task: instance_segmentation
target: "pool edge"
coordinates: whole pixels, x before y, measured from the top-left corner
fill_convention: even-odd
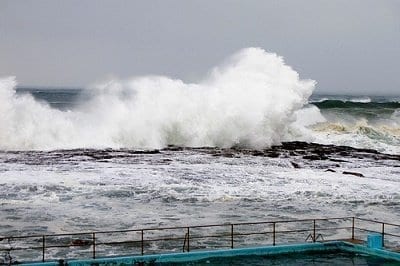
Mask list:
[[[242,256],[261,255],[278,255],[311,252],[342,251],[354,253],[359,253],[371,255],[387,259],[395,260],[400,262],[400,253],[395,252],[383,249],[375,249],[365,246],[344,241],[329,241],[325,242],[308,243],[294,244],[290,244],[274,246],[262,246],[241,248],[214,250],[204,250],[181,253],[154,254],[148,255],[140,255],[107,257],[92,259],[76,259],[47,262],[25,263],[21,265],[30,266],[56,266],[61,265],[76,266],[99,265],[106,265],[110,264],[117,265],[133,265],[143,263],[150,263],[154,262],[161,263],[174,263],[196,261],[209,258],[222,257]]]

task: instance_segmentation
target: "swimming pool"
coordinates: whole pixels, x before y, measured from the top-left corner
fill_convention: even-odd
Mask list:
[[[383,249],[370,248],[366,246],[343,241],[331,241],[322,243],[311,243],[287,245],[218,250],[198,251],[180,253],[160,254],[146,255],[140,256],[110,257],[94,259],[42,262],[25,264],[23,265],[38,266],[73,266],[125,266],[129,265],[140,266],[152,266],[157,265],[162,266],[217,265],[325,265],[400,265],[400,253],[390,251]]]
[[[346,252],[342,251],[335,252],[312,252],[297,254],[273,255],[255,255],[224,257],[216,257],[204,259],[196,261],[185,262],[177,263],[178,262],[170,263],[169,262],[163,263],[154,263],[154,265],[158,265],[194,266],[208,266],[213,265],[228,266],[241,266],[250,265],[254,266],[275,265],[285,265],[289,266],[306,265],[382,265],[399,265],[400,262],[392,259],[381,258],[381,257],[359,253]],[[151,262],[143,264],[146,265],[151,265]]]

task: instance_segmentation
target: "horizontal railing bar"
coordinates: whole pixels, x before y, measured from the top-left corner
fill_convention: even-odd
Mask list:
[[[104,245],[102,246],[111,245],[118,245],[127,244],[140,243],[143,241],[139,240],[134,240],[130,241],[124,241],[104,242],[96,242],[96,246],[97,246]],[[58,248],[77,247],[89,247],[93,245],[91,244],[80,245],[76,245],[70,244],[72,245],[58,245],[46,246],[46,249],[53,248]],[[142,242],[165,241],[175,241],[182,240],[185,238],[181,237],[182,238],[175,237],[177,238],[161,238],[147,239]]]
[[[219,238],[230,237],[231,235],[229,232],[224,234],[200,235],[192,235],[189,239],[198,239],[215,238]],[[96,246],[103,245],[115,245],[126,244],[141,243],[141,240],[133,240],[129,241],[125,241],[103,242],[96,242]],[[81,247],[91,247],[92,243],[86,244],[80,244],[58,245],[50,245],[46,246],[46,249],[57,248]],[[184,237],[176,237],[174,238],[152,238],[144,240],[143,242],[171,241],[184,240]],[[266,231],[262,232],[242,233],[235,233],[234,236],[240,236],[259,235],[272,234],[272,231]],[[287,233],[300,232],[311,231],[310,230],[294,230],[276,231],[276,233]],[[12,250],[22,250],[37,249],[41,249],[42,247],[37,246],[35,247],[30,247],[12,248]],[[6,251],[11,249],[0,249],[0,251]]]
[[[363,221],[371,222],[380,224],[384,223],[386,227],[386,225],[392,226],[399,227],[400,227],[400,224],[388,223],[380,221],[379,221],[368,219],[355,217],[355,219]]]
[[[305,232],[311,232],[314,230],[311,228],[309,229],[304,229],[292,230],[288,230],[278,231],[274,232],[277,234],[286,233],[290,233]]]
[[[42,247],[16,247],[14,248],[8,248],[0,249],[0,251],[7,251],[22,250],[29,250],[42,249]]]
[[[55,248],[62,248],[77,247],[90,247],[91,245],[92,244],[82,245],[76,245],[70,244],[72,245],[52,245],[46,246],[46,249]]]
[[[366,229],[367,228],[363,228],[356,227],[354,228],[361,231],[372,232],[381,234],[382,233],[381,231]],[[385,231],[384,233],[385,237],[387,235],[389,236],[400,237],[400,235],[389,233]]]
[[[367,228],[358,227],[354,227],[354,229],[357,229],[362,231],[373,232],[378,233],[382,233],[382,231],[369,229]],[[386,235],[392,235],[392,233],[390,233],[386,231],[383,233]],[[400,238],[400,235],[396,235],[394,233],[393,236],[399,236]]]
[[[265,224],[271,224],[276,223],[274,224],[283,223],[289,223],[304,222],[308,221],[313,222],[314,220],[316,221],[320,221],[339,220],[351,219],[354,217],[335,217],[331,218],[310,218],[304,219],[286,220],[267,221],[259,222],[251,222],[237,223],[233,223],[234,226],[245,225]]]
[[[381,233],[381,232],[375,230],[365,229],[366,228],[353,227],[356,229],[362,231],[368,232]]]
[[[26,236],[0,236],[0,244],[2,240],[7,240],[9,241],[15,239],[19,239],[36,238],[40,238],[40,239],[44,236],[42,235],[30,235]]]
[[[229,234],[217,234],[213,235],[207,235],[203,236],[199,235],[192,236],[191,234],[190,239],[191,240],[196,239],[211,238],[216,238],[220,237],[221,238],[228,237],[232,236]]]
[[[4,236],[0,237],[0,241],[3,240],[23,239],[30,238],[40,238],[40,240],[43,236],[48,238],[49,237],[69,236],[88,235],[95,233],[97,234],[97,232],[83,232],[79,233],[70,233],[52,234],[36,235],[18,236]],[[118,232],[120,231],[115,231]]]
[[[400,227],[400,225],[399,224],[387,223],[385,221],[384,225],[385,223],[385,226],[391,226],[396,227]]]
[[[256,235],[260,235],[273,234],[273,231],[261,231],[263,232],[251,233],[236,233],[232,235],[234,236],[245,236]]]
[[[115,245],[130,244],[141,243],[141,240],[133,240],[131,241],[123,241],[107,242],[96,242],[96,246],[100,246],[101,245],[105,246],[110,245]],[[140,244],[138,247],[140,248]],[[142,241],[145,242],[147,241]]]
[[[129,241],[125,241],[103,242],[96,242],[96,245],[112,245],[127,244],[140,243],[142,240],[131,240]],[[190,239],[196,239],[222,237],[230,237],[231,235],[229,232],[223,234],[203,235],[191,235]],[[81,244],[59,245],[49,245],[45,248],[56,248],[79,247],[87,247],[92,245],[92,242],[87,244]],[[145,242],[160,241],[174,241],[183,240],[185,237],[170,237],[168,238],[149,238],[143,241]],[[233,236],[244,236],[259,235],[272,234],[274,231],[264,231],[260,232],[256,232],[242,233],[237,232],[233,234]],[[276,234],[285,233],[309,232],[313,229],[309,229],[285,230],[275,231]],[[316,228],[320,231],[329,230],[334,230],[349,229],[352,227],[334,227],[332,228]],[[13,250],[42,249],[41,245],[40,246],[15,248],[11,249]],[[355,229],[363,230],[367,231],[376,232],[376,231],[369,230],[355,227]],[[8,249],[0,249],[0,251],[5,250],[10,250]]]
[[[0,239],[35,238],[44,237],[73,236],[82,235],[101,234],[124,233],[130,232],[153,231],[170,230],[187,229],[188,227],[192,229],[200,228],[215,227],[221,227],[234,225],[235,226],[248,225],[282,223],[291,223],[311,221],[318,221],[341,220],[350,219],[354,217],[335,217],[331,218],[312,218],[292,220],[287,220],[265,221],[260,222],[238,223],[229,223],[219,224],[199,225],[188,226],[168,227],[153,228],[137,229],[118,230],[106,231],[97,231],[83,232],[71,233],[49,234],[42,234],[22,236],[6,236],[0,237]]]
[[[93,244],[78,245],[80,244],[72,244],[68,245],[50,245],[46,246],[46,249],[53,248],[59,248],[76,247],[88,247],[92,245]],[[19,247],[4,249],[0,249],[0,251],[13,250],[22,250],[37,249],[41,249],[44,247],[40,246],[30,246],[28,247]],[[138,242],[140,242],[139,240]],[[97,243],[96,244],[97,246]]]
[[[316,230],[321,231],[336,230],[351,229],[353,228],[351,227],[338,227],[324,228],[320,228],[316,227]]]
[[[384,233],[385,237],[387,236],[400,237],[400,235],[389,233],[386,232]]]

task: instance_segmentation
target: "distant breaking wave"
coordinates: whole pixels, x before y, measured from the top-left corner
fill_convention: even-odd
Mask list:
[[[338,104],[336,100],[331,100],[328,104],[321,106],[315,103],[310,104],[307,113],[300,117],[312,117],[311,123],[305,124],[309,130],[308,135],[312,135],[312,141],[324,144],[329,144],[350,146],[358,148],[370,148],[387,153],[400,153],[400,110],[397,102],[376,102],[366,103],[342,102]]]
[[[284,139],[290,138],[290,125],[295,119],[295,112],[301,109],[307,102],[314,89],[315,82],[311,80],[301,80],[297,72],[285,64],[281,57],[258,48],[247,48],[238,52],[223,64],[213,69],[205,79],[196,84],[187,84],[182,81],[162,76],[146,76],[125,81],[113,80],[93,87],[86,91],[90,97],[86,102],[70,111],[62,111],[51,107],[46,103],[37,101],[30,95],[20,95],[15,93],[16,83],[14,78],[0,79],[0,149],[13,150],[80,148],[160,148],[168,145],[232,147],[236,145],[255,148],[261,148],[280,143]]]
[[[373,101],[366,102],[354,101],[350,100],[346,101],[340,100],[322,100],[324,101],[312,102],[310,103],[314,105],[321,109],[338,108],[388,108],[395,109],[400,108],[400,102],[371,102]]]

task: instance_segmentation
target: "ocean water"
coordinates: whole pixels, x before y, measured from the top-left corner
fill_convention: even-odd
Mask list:
[[[114,80],[83,89],[18,88],[15,78],[0,78],[0,235],[12,235],[38,233],[57,233],[94,230],[115,230],[158,226],[210,224],[217,223],[342,216],[354,216],[396,222],[400,219],[400,169],[398,159],[375,159],[370,156],[335,156],[336,161],[322,160],[310,160],[298,154],[271,156],[258,156],[238,151],[244,149],[252,151],[263,150],[286,141],[303,141],[370,149],[389,154],[400,154],[400,96],[367,96],[325,95],[313,94],[316,82],[303,79],[278,56],[253,47],[239,52],[220,66],[214,68],[206,78],[197,84],[189,84],[166,77],[152,76],[134,78],[130,80]],[[360,172],[363,176],[344,175],[344,171]],[[147,153],[137,152],[145,150],[155,151]]]

